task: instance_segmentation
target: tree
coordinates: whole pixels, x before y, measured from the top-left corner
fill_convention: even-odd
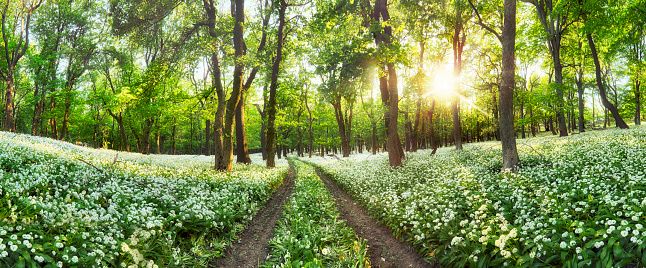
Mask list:
[[[401,166],[404,154],[398,134],[399,99],[398,92],[398,82],[397,71],[395,65],[396,58],[392,57],[394,45],[393,41],[392,26],[389,25],[390,15],[387,0],[376,0],[372,9],[372,13],[367,13],[370,6],[369,1],[362,2],[362,9],[364,17],[363,25],[372,30],[377,48],[379,63],[379,86],[381,94],[382,102],[386,109],[384,113],[384,117],[387,134],[387,146],[390,166],[394,167]]]
[[[599,95],[604,106],[612,115],[615,120],[616,126],[622,129],[627,129],[628,125],[623,120],[616,106],[616,102],[614,106],[608,99],[605,86],[602,77],[600,60],[592,34],[596,32],[601,34],[606,33],[604,25],[612,20],[609,16],[610,14],[606,1],[587,1],[583,2],[581,8],[587,12],[584,13],[585,21],[585,25],[584,29],[594,63],[595,67],[595,73]]]
[[[319,91],[327,102],[332,105],[337,123],[341,144],[343,157],[348,157],[350,153],[350,146],[352,135],[352,124],[353,110],[357,94],[357,88],[361,87],[362,81],[367,65],[371,58],[370,54],[366,52],[368,43],[365,32],[361,31],[355,35],[356,29],[360,27],[359,21],[355,20],[351,16],[342,21],[337,19],[337,25],[333,28],[324,23],[316,25],[316,36],[312,36],[312,45],[318,53],[314,62],[317,66],[316,73],[320,75],[322,82],[319,87]]]
[[[267,156],[266,165],[269,169],[275,167],[276,128],[275,124],[276,116],[276,93],[278,86],[278,77],[283,54],[284,33],[285,23],[285,14],[287,6],[286,0],[279,0],[279,25],[277,35],[276,57],[274,60],[271,71],[271,79],[269,92],[268,119],[268,123],[266,135],[267,151]]]
[[[561,41],[563,36],[570,26],[578,20],[578,15],[572,10],[572,6],[577,4],[570,0],[561,2],[550,0],[520,0],[534,5],[540,23],[543,27],[544,33],[547,40],[548,47],[552,60],[554,72],[554,82],[556,87],[557,101],[556,115],[559,127],[559,132],[561,137],[568,136],[566,122],[563,113],[564,104],[563,99],[563,65],[561,61]]]
[[[516,146],[516,139],[514,127],[514,104],[515,70],[515,49],[516,27],[516,0],[504,0],[504,14],[501,34],[491,27],[484,23],[478,10],[473,4],[472,0],[468,0],[478,18],[477,24],[497,37],[502,46],[502,69],[501,82],[499,92],[499,119],[503,160],[503,169],[508,169],[515,170],[519,162],[519,159]]]
[[[249,164],[251,163],[247,146],[246,130],[244,117],[245,105],[245,96],[251,87],[259,69],[260,65],[258,64],[253,67],[243,87],[241,94],[240,100],[236,108],[235,122],[236,132],[237,156],[237,162]],[[261,12],[262,22],[261,35],[261,39],[257,49],[256,55],[257,55],[264,51],[267,43],[267,36],[269,21],[272,13],[265,11],[265,13]],[[263,10],[269,10],[270,6],[267,0],[265,0]],[[246,54],[245,50],[244,54]]]
[[[5,1],[2,7],[2,30],[4,62],[0,68],[0,76],[6,84],[4,99],[5,103],[4,112],[5,117],[3,123],[5,131],[15,132],[14,111],[14,98],[16,67],[19,61],[25,54],[29,47],[30,39],[29,33],[32,15],[36,9],[40,7],[44,0],[37,0],[29,1],[25,0],[23,1]]]

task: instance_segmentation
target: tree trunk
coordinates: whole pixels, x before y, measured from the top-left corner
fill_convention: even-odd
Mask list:
[[[405,151],[410,152],[412,148],[411,141],[412,124],[411,123],[407,112],[404,113],[405,116],[404,121],[405,121],[404,128],[405,139],[404,143],[405,145],[404,147]]]
[[[592,35],[589,32],[586,36],[588,41],[595,66],[596,74],[596,79],[600,97],[602,101],[602,103],[606,109],[610,111],[616,123],[616,126],[622,129],[628,129],[628,126],[621,117],[617,109],[613,104],[608,101],[602,79],[601,74],[601,69],[599,60],[598,56]]]
[[[11,132],[15,132],[14,117],[14,113],[13,115],[14,109],[13,105],[14,87],[13,76],[14,75],[10,74],[6,82],[5,103],[5,112],[4,127],[4,131]],[[8,73],[12,73],[11,69]]]
[[[557,135],[557,131],[556,133],[555,128],[553,124],[554,122],[553,123],[553,118],[550,114],[550,118],[549,116],[548,121],[549,130],[551,131],[552,135]]]
[[[150,136],[155,120],[150,118],[147,118],[144,120],[144,124],[142,124],[142,135],[140,152],[143,154],[150,154]],[[192,137],[190,140],[192,141]]]
[[[277,36],[277,49],[276,56],[272,68],[269,98],[267,140],[267,158],[266,165],[269,169],[275,167],[275,145],[276,131],[275,127],[276,109],[276,94],[278,83],[278,76],[280,69],[280,64],[282,60],[283,41],[284,41],[283,33],[285,25],[285,13],[287,4],[284,0],[280,0],[279,21],[279,26]]]
[[[176,155],[177,154],[176,147],[176,124],[174,123],[172,127],[171,134],[172,143],[171,144],[171,153],[172,155]]]
[[[350,152],[349,144],[344,116],[343,111],[341,105],[341,100],[339,96],[336,101],[337,102],[332,103],[335,112],[335,116],[337,123],[339,132],[339,136],[341,140],[342,151],[343,157],[349,157]]]
[[[501,133],[501,137],[503,161],[503,169],[510,169],[514,171],[519,162],[519,159],[516,146],[516,139],[514,131],[514,113],[513,98],[515,82],[515,48],[516,26],[516,0],[504,0],[504,24],[501,36],[502,50],[502,72],[499,99],[500,117],[499,121]]]
[[[237,162],[240,163],[251,164],[251,160],[249,155],[246,135],[245,122],[244,118],[245,116],[245,106],[244,101],[246,90],[243,90],[240,95],[240,99],[235,112],[235,119],[237,154]]]
[[[239,102],[243,86],[244,67],[243,62],[239,59],[244,55],[243,38],[244,31],[243,27],[244,21],[244,0],[235,0],[235,25],[233,30],[235,57],[236,59],[233,74],[233,88],[229,99],[226,103],[226,112],[224,120],[222,139],[222,160],[216,168],[218,170],[228,172],[231,170],[233,161],[233,127],[236,109]]]
[[[155,132],[156,151],[156,154],[161,154],[160,147],[160,131],[158,128]]]
[[[305,95],[305,105],[307,109],[308,113],[309,134],[309,158],[312,158],[313,152],[313,141],[312,122],[312,113],[309,107],[308,102],[307,93],[308,95],[308,88],[306,88]]]
[[[210,156],[211,152],[210,144],[211,134],[211,121],[208,119],[206,119],[205,134],[205,150],[206,150],[205,154],[206,156]]]
[[[259,104],[254,105],[256,106],[257,110],[261,117],[261,123],[260,140],[262,159],[265,160],[267,159],[266,135],[266,119],[267,119],[266,115],[266,111],[262,110],[261,109]],[[267,86],[265,84],[265,90]]]
[[[421,98],[418,97],[416,112],[415,116],[414,125],[412,130],[411,139],[412,146],[411,151],[413,152],[417,152],[419,145],[419,135],[420,137],[419,128],[421,112]]]
[[[65,140],[68,135],[68,122],[70,113],[71,101],[72,90],[74,83],[69,81],[66,84],[66,92],[64,92],[65,98],[64,109],[65,107],[64,112],[61,129],[58,139],[61,140]],[[68,71],[69,73],[69,69],[68,67]]]
[[[585,131],[584,109],[584,97],[583,76],[583,68],[581,68],[578,73],[578,77],[576,83],[577,87],[578,101],[578,117],[579,125],[578,123],[579,132],[582,133]]]
[[[635,113],[635,117],[634,119],[635,125],[641,125],[641,97],[640,84],[641,86],[640,76],[638,75],[635,82],[635,102],[636,108]]]
[[[388,149],[389,163],[391,167],[395,167],[402,166],[402,161],[404,154],[398,134],[398,117],[399,113],[398,104],[398,85],[397,76],[394,64],[390,63],[387,64],[388,70],[388,89],[390,98],[389,103]]]
[[[432,100],[431,108],[428,113],[429,119],[429,136],[431,144],[431,147],[432,149],[436,149],[437,147],[434,130],[434,115],[435,103],[435,99]]]

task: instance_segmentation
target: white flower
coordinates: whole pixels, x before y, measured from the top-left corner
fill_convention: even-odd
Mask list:
[[[10,248],[12,251],[16,251],[18,248],[18,246],[16,245],[11,245]]]
[[[560,247],[563,249],[565,249],[567,247],[567,243],[564,241],[560,243]]]
[[[71,259],[71,260],[73,263],[77,263],[78,261],[78,257],[77,256],[73,256]]]
[[[580,247],[578,247],[575,249],[577,254],[580,254],[582,252],[582,248]]]
[[[464,238],[456,236],[456,237],[453,238],[451,242],[451,246],[453,246],[457,244],[458,245],[460,245],[464,240]]]
[[[621,230],[621,234],[624,238],[625,237],[628,235],[628,231],[624,230],[622,232]]]

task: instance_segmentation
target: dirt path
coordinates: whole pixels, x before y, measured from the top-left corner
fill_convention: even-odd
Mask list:
[[[267,202],[264,207],[259,210],[253,219],[240,236],[238,242],[234,241],[230,247],[226,250],[224,258],[215,260],[211,267],[257,267],[265,262],[267,256],[269,251],[267,247],[269,240],[273,237],[275,224],[280,219],[285,203],[292,191],[294,183],[295,171],[291,164],[288,173],[283,183],[274,194]]]
[[[403,268],[408,267],[440,267],[427,262],[409,245],[401,241],[394,237],[391,230],[380,224],[365,213],[360,206],[353,202],[350,196],[335,182],[317,169],[316,172],[320,176],[326,187],[334,197],[337,207],[342,215],[341,218],[347,222],[349,226],[353,227],[357,235],[366,240],[369,247],[370,260],[373,267]]]

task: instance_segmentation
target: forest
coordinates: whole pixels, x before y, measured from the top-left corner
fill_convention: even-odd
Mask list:
[[[300,155],[333,153],[346,157],[352,152],[400,151],[396,158],[418,149],[452,146],[459,150],[467,142],[533,137],[543,132],[564,136],[612,126],[628,128],[627,122],[640,125],[646,18],[644,1],[522,1],[505,17],[503,1],[406,1],[396,2],[328,1],[276,3],[267,1],[239,2],[195,1],[74,1],[5,1],[3,8],[2,78],[4,130],[83,144],[87,146],[142,153],[215,155],[216,169],[229,170],[232,161],[249,162],[248,152],[262,152],[264,156],[296,151]]]
[[[645,128],[641,126],[646,63],[646,0],[141,0],[0,0],[2,39],[0,43],[0,168],[0,267],[233,267],[245,236],[262,236],[254,227],[275,230],[264,237],[269,252],[252,248],[251,266],[274,267],[452,267],[617,267],[646,265],[643,223],[646,219]],[[383,237],[362,237],[361,221],[381,224]],[[410,252],[384,253],[405,243]],[[348,217],[349,210],[366,217]],[[385,245],[373,243],[384,238]]]

